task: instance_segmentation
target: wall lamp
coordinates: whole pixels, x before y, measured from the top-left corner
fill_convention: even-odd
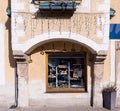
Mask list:
[[[112,8],[110,8],[110,19],[115,16],[116,11]]]
[[[11,17],[11,8],[9,6],[6,10],[7,15],[10,17]]]

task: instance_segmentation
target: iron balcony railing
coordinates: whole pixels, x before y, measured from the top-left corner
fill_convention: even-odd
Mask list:
[[[76,2],[72,1],[53,1],[47,2],[49,1],[43,1],[45,2],[40,2],[39,7],[39,9],[45,11],[45,10],[49,11],[47,10],[60,11],[64,11],[62,10],[67,11],[75,11],[76,9]]]

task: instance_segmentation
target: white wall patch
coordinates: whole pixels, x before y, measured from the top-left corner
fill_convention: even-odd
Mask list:
[[[4,85],[5,83],[5,45],[4,43],[5,39],[4,41],[5,35],[4,31],[5,33],[5,26],[2,24],[0,24],[0,40],[1,38],[0,43],[0,55],[1,53],[0,62],[0,85]]]

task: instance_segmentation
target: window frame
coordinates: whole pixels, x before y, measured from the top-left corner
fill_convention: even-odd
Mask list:
[[[87,92],[87,57],[86,59],[87,55],[86,57],[86,52],[54,52],[56,55],[56,53],[65,54],[84,54],[85,58],[84,56],[84,81],[85,85],[84,88],[48,88],[48,60],[49,54],[53,54],[53,52],[47,52],[46,55],[46,92],[49,93],[69,93],[74,92],[72,93],[83,92]]]

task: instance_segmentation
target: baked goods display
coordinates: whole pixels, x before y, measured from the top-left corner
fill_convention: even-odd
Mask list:
[[[58,65],[58,68],[67,68],[67,66],[65,65]]]
[[[60,69],[59,74],[63,75],[67,75],[67,70],[61,70]]]
[[[56,78],[56,75],[55,74],[51,74],[47,77],[54,78]]]
[[[56,88],[58,90],[57,88],[61,88],[60,91],[63,88],[79,88],[84,87],[84,64],[81,64],[80,59],[82,62],[83,58],[76,58],[71,60],[71,59],[66,60],[68,59],[66,59],[62,60],[64,59],[60,60],[58,57],[58,61],[55,57],[53,60],[53,57],[51,61],[50,62],[52,63],[49,63],[48,70],[48,88]]]

